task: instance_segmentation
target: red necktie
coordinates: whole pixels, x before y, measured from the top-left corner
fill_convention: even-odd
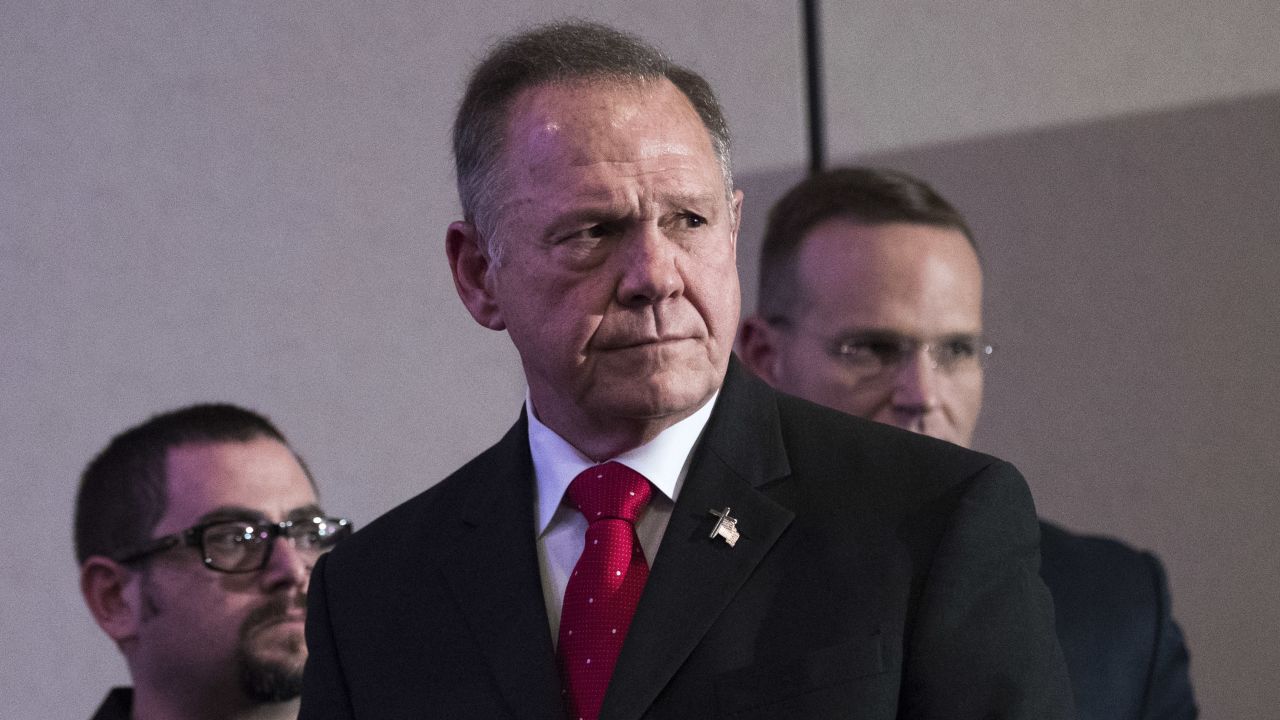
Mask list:
[[[563,603],[557,651],[567,708],[571,719],[594,720],[598,715],[621,648],[648,575],[648,567],[634,528],[635,520],[648,502],[651,486],[641,474],[616,461],[589,468],[574,478],[567,491],[568,499],[588,520],[584,549],[568,581]]]

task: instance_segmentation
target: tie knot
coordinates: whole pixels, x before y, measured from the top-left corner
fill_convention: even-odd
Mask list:
[[[590,523],[600,519],[613,518],[634,523],[650,497],[651,485],[643,475],[624,465],[613,461],[588,468],[575,477],[569,487],[567,493],[570,500]]]

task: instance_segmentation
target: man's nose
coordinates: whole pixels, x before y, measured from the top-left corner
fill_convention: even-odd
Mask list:
[[[309,581],[310,574],[315,558],[305,553],[299,551],[291,539],[282,536],[272,539],[273,546],[271,556],[263,570],[262,580],[268,591],[280,587],[298,587],[305,591]]]
[[[893,400],[895,408],[905,412],[926,413],[936,408],[938,403],[939,369],[929,352],[927,346],[920,346],[905,357],[896,369]]]
[[[625,240],[625,245],[619,256],[623,265],[617,291],[619,302],[626,306],[639,306],[655,304],[682,294],[684,286],[677,262],[679,250],[675,245],[656,224],[647,224],[635,229]]]

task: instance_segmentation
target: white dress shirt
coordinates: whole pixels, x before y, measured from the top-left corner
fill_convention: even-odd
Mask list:
[[[583,550],[588,523],[581,513],[563,500],[568,486],[579,473],[597,463],[590,460],[538,419],[530,398],[526,395],[529,442],[535,474],[535,524],[540,574],[553,643],[557,642],[563,598],[569,577]],[[687,472],[693,450],[707,422],[719,392],[692,415],[665,430],[648,443],[610,459],[641,473],[655,487],[647,508],[636,521],[636,531],[646,559],[651,567]]]

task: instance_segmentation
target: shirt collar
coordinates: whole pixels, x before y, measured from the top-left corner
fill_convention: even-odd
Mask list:
[[[645,476],[655,487],[673,502],[677,497],[696,443],[706,425],[718,395],[718,391],[691,415],[663,431],[650,442],[610,459],[625,465]],[[526,390],[526,408],[529,442],[534,468],[538,509],[538,535],[547,529],[570,483],[580,472],[598,463],[593,462],[538,419]]]

